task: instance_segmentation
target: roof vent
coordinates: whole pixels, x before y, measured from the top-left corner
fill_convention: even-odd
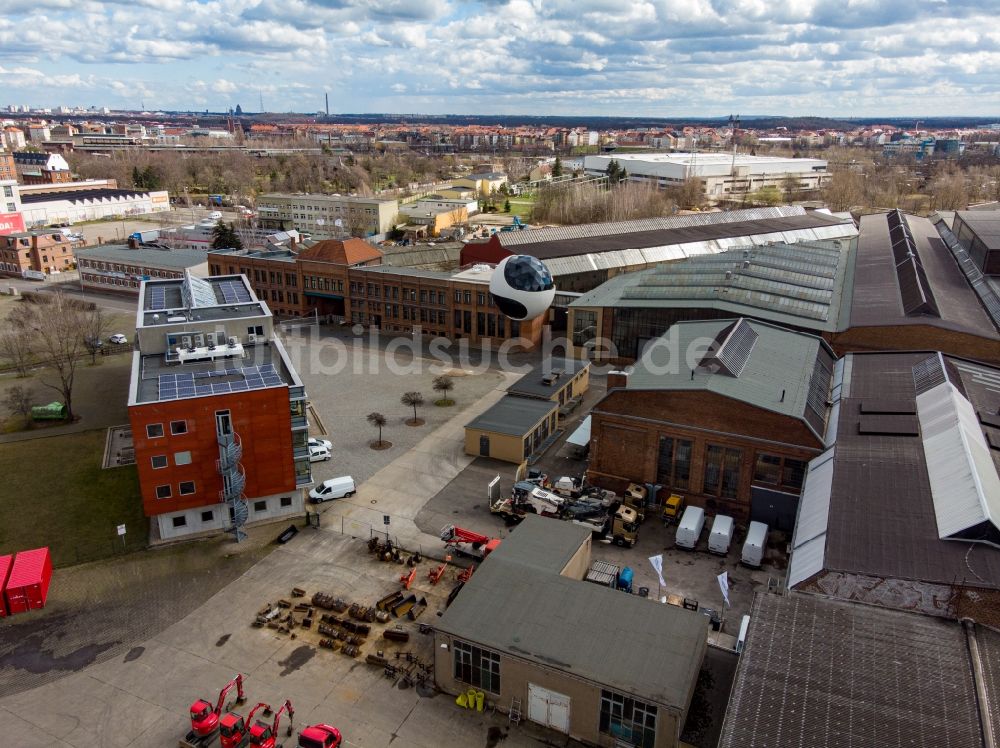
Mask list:
[[[749,357],[758,337],[757,333],[745,318],[740,318],[720,331],[711,345],[708,351],[699,363],[699,367],[710,370],[715,373],[721,373],[734,377],[739,377],[748,362]]]

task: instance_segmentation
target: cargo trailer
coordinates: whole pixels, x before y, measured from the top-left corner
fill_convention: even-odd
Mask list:
[[[4,593],[10,615],[44,607],[47,597],[52,570],[50,550],[46,547],[16,553]]]
[[[734,522],[732,517],[725,515],[716,515],[713,521],[709,536],[708,545],[709,552],[721,555],[727,555],[732,540],[734,529]]]
[[[749,526],[746,538],[743,547],[741,557],[741,562],[748,567],[757,568],[761,566],[766,544],[768,532],[768,525],[758,521],[752,521]]]
[[[0,617],[5,617],[8,613],[4,592],[11,567],[14,559],[14,555],[4,555],[0,557]]]
[[[705,524],[705,517],[703,508],[697,506],[689,505],[685,510],[677,529],[675,542],[677,547],[689,550],[694,550],[698,543]]]

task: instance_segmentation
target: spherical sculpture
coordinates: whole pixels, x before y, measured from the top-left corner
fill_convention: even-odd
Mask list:
[[[490,290],[501,312],[513,320],[521,321],[535,318],[547,310],[554,298],[555,286],[551,273],[545,265],[535,257],[524,255],[505,257],[494,269],[490,282]]]

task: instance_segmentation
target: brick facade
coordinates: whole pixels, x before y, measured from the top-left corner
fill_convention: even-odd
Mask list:
[[[75,263],[73,245],[65,235],[59,232],[24,232],[0,237],[0,273],[11,275],[20,275],[24,269],[48,273],[55,271],[60,272],[72,269]]]

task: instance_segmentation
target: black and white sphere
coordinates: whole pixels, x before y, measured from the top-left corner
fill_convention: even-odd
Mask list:
[[[501,312],[511,319],[521,321],[535,318],[547,310],[553,301],[555,293],[555,285],[551,274],[547,267],[535,257],[526,255],[515,255],[503,259],[495,268],[490,281],[490,290]]]

